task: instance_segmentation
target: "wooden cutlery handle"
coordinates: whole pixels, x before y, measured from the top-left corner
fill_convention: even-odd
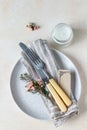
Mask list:
[[[53,87],[57,92],[62,99],[66,105],[66,106],[70,106],[72,103],[72,102],[68,96],[67,95],[62,89],[56,82],[54,79],[50,79],[49,81]]]
[[[55,101],[59,107],[62,112],[66,112],[67,111],[67,107],[66,106],[62,100],[59,96],[55,89],[54,90],[53,86],[49,83],[46,85],[48,89],[52,95]]]

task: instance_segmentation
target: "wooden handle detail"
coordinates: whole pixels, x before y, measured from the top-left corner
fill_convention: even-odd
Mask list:
[[[55,101],[59,107],[62,112],[66,112],[67,111],[67,107],[66,106],[62,100],[59,96],[55,89],[54,90],[53,86],[49,83],[46,85],[48,89],[52,95]]]
[[[49,81],[53,87],[57,92],[62,99],[66,105],[66,106],[70,106],[72,103],[72,102],[68,96],[67,95],[62,89],[56,82],[54,79],[50,79]]]

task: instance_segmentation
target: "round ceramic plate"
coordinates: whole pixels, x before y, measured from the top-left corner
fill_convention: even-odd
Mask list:
[[[11,91],[14,99],[16,103],[22,111],[31,116],[35,118],[40,119],[50,120],[49,112],[48,111],[45,106],[41,98],[38,94],[32,94],[28,92],[25,91],[25,84],[24,82],[20,80],[20,74],[23,73],[27,72],[26,68],[24,66],[21,62],[21,60],[19,60],[16,64],[12,72],[11,77],[10,83],[11,87]],[[75,66],[69,58],[62,53],[56,50],[52,50],[54,54],[59,66],[60,66],[61,69],[67,69],[71,70],[72,74],[72,81],[71,86],[72,84],[72,89],[74,96],[78,102],[81,94],[81,83],[79,74],[76,67]]]

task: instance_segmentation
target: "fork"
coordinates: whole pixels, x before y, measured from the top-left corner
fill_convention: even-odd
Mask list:
[[[65,106],[69,106],[73,103],[72,102],[66,94],[62,89],[56,82],[49,74],[46,70],[45,72],[45,64],[37,54],[30,48],[28,48],[25,44],[21,43],[19,44],[24,51],[29,60],[37,72],[38,74],[39,72],[39,74],[44,81],[48,89],[52,95],[55,100],[57,104],[63,112],[67,111],[67,107]]]

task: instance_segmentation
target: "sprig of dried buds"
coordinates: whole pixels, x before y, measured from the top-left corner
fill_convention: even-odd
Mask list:
[[[41,27],[39,26],[34,23],[30,23],[25,26],[28,27],[30,31],[32,31],[37,30]]]
[[[29,92],[36,93],[38,92],[39,93],[47,97],[49,97],[49,92],[45,86],[44,83],[40,77],[37,81],[35,81],[32,79],[31,78],[27,73],[23,73],[25,74],[21,74],[20,77],[21,80],[26,81],[25,90]]]

